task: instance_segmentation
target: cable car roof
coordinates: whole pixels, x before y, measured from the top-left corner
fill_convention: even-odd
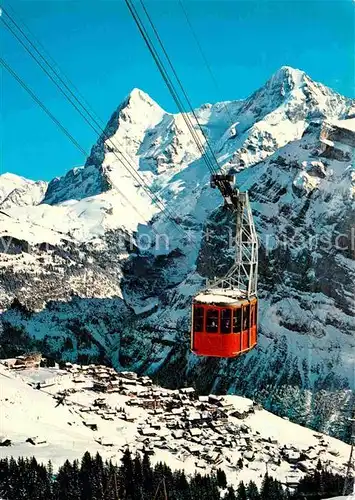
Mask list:
[[[217,304],[234,305],[238,305],[248,300],[248,298],[245,293],[237,289],[232,290],[230,289],[220,289],[216,288],[207,290],[197,295],[194,299],[194,303]]]

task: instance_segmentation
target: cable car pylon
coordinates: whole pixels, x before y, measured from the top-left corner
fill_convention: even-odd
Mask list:
[[[219,189],[224,199],[225,207],[233,213],[236,223],[235,260],[233,265],[226,275],[209,283],[207,288],[193,298],[191,348],[195,355],[228,358],[236,357],[254,348],[257,343],[257,282],[258,260],[258,241],[249,200],[248,193],[239,191],[234,184],[234,175],[214,174],[211,177],[211,187]]]

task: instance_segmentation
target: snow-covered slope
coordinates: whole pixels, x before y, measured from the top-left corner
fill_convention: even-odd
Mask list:
[[[258,349],[237,360],[196,359],[189,352],[188,338],[191,297],[204,285],[205,279],[225,273],[234,253],[227,245],[234,224],[220,208],[222,201],[218,192],[209,188],[209,172],[181,116],[166,112],[145,93],[135,89],[113,114],[103,135],[94,146],[85,165],[50,183],[41,204],[37,198],[32,207],[10,206],[0,210],[0,307],[3,323],[2,346],[7,350],[29,345],[68,359],[109,359],[115,367],[126,366],[154,374],[171,387],[190,380],[201,389],[243,394],[257,398],[270,409],[295,420],[346,438],[354,379],[354,289],[355,275],[354,224],[355,218],[354,123],[354,102],[311,80],[304,72],[284,66],[260,89],[246,100],[203,105],[195,111],[222,169],[238,173],[238,185],[250,192],[260,243],[260,341]],[[8,181],[0,177],[0,191],[9,192]],[[164,206],[175,223],[167,219]],[[159,203],[146,187],[159,196]],[[203,144],[204,138],[195,124]]]
[[[28,369],[15,372],[0,365],[0,398],[2,411],[0,417],[0,442],[11,440],[10,447],[0,446],[0,456],[34,456],[41,461],[51,460],[55,468],[68,459],[80,458],[87,449],[91,453],[98,451],[105,458],[119,461],[126,446],[134,453],[144,448],[150,450],[152,463],[163,460],[175,469],[183,469],[189,474],[197,470],[209,472],[219,467],[225,471],[229,482],[236,485],[242,480],[247,483],[251,479],[260,484],[266,471],[286,485],[293,485],[308,473],[314,471],[319,459],[330,470],[341,474],[345,473],[350,446],[336,439],[312,431],[271,414],[250,400],[236,396],[219,397],[209,396],[198,398],[186,388],[172,391],[154,385],[146,378],[139,378],[133,373],[111,373],[104,367],[70,367],[68,372],[56,369]],[[98,379],[108,375],[116,386],[115,392],[110,393],[98,391]],[[243,462],[243,469],[237,466],[239,460]],[[156,410],[151,409],[154,399]],[[36,389],[39,382],[42,389]]]

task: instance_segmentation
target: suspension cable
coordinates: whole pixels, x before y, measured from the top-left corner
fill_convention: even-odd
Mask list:
[[[202,134],[205,139],[207,145],[210,153],[215,164],[215,173],[219,170],[219,166],[218,161],[212,148],[199,122],[194,109],[192,105],[188,95],[183,86],[181,80],[178,75],[175,69],[171,59],[165,48],[164,44],[153,22],[151,17],[144,4],[143,0],[140,0],[140,3],[158,41],[166,58],[171,69],[182,92],[191,111]]]
[[[188,115],[185,110],[180,98],[174,87],[168,74],[150,38],[133,5],[126,1],[126,3],[139,30],[147,46],[150,51],[155,62],[170,92],[184,120],[187,127],[191,134],[196,145],[200,152],[201,156],[205,161],[210,171],[212,172],[213,168],[209,161],[209,158],[205,155],[204,148]]]
[[[221,94],[221,90],[217,80],[214,74],[204,51],[200,42],[198,38],[195,30],[191,22],[187,11],[183,4],[183,0],[178,0],[178,2],[191,32],[198,48],[205,65],[209,73],[214,85],[216,90]],[[226,112],[229,118],[229,122],[231,127],[234,125],[234,121],[229,109],[226,103],[222,101],[222,107]]]
[[[138,173],[118,147],[105,132],[105,131],[79,100],[57,72],[52,67],[45,58],[38,50],[37,48],[23,31],[7,12],[4,9],[3,11],[9,18],[45,63],[73,97],[84,111],[96,125],[100,132],[95,128],[90,120],[67,94],[55,79],[21,39],[13,29],[5,20],[3,17],[1,18],[5,25],[50,79],[56,86],[64,96],[74,107],[77,111],[93,130],[111,144],[113,148],[113,152],[117,159],[143,189],[146,193],[159,208],[166,217],[177,227],[180,232],[184,232],[176,222],[174,214],[167,208],[146,182],[144,178]],[[121,157],[117,155],[116,150],[122,157],[126,163],[122,161]]]
[[[210,159],[204,150],[204,148],[188,115],[185,110],[180,98],[162,62],[160,57],[155,48],[150,37],[141,20],[135,8],[130,0],[125,0],[127,6],[149,50],[175,102],[178,108],[181,113],[186,125],[192,136],[194,141],[200,152],[202,157],[211,173],[215,173],[215,169]]]
[[[66,127],[61,124],[60,122],[51,112],[41,101],[19,76],[15,72],[6,62],[3,58],[0,58],[0,63],[12,76],[42,109],[57,126],[69,139],[74,145],[85,157],[87,153],[71,134]]]
[[[63,71],[57,62],[53,58],[40,41],[31,30],[29,27],[19,15],[19,14],[15,12],[11,5],[7,5],[7,9],[10,9],[15,16],[17,15],[18,19],[32,38],[35,44],[40,48],[42,52],[56,69],[59,74],[62,74],[65,79],[77,94],[86,106],[96,118],[97,120],[101,120],[96,112],[87,101],[83,95],[81,94],[79,90],[75,85]],[[23,33],[23,35],[31,45],[31,41],[29,37],[27,37],[21,28],[15,20],[6,11],[5,13],[11,20],[18,30]],[[35,49],[42,58],[42,54],[34,47]],[[4,9],[1,10],[4,11]]]
[[[81,146],[67,129],[53,114],[45,105],[41,100],[29,87],[24,81],[10,66],[3,58],[0,58],[0,63],[11,75],[41,108],[48,116],[58,127],[71,141],[78,150],[82,153],[85,158],[89,155],[82,146]],[[129,203],[139,216],[148,223],[145,216],[141,213],[138,210],[124,194],[122,191],[116,188],[121,195],[127,203]],[[153,231],[157,234],[156,229],[152,227]],[[39,224],[35,224],[41,227],[46,227]],[[3,214],[8,215],[4,211]]]

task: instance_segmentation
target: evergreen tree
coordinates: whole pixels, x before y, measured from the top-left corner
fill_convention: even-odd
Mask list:
[[[283,488],[281,483],[271,477],[266,473],[263,480],[261,491],[260,495],[262,500],[287,500],[287,494]]]
[[[105,500],[104,495],[104,468],[103,461],[99,453],[97,453],[93,462],[92,480],[93,498],[96,500]]]
[[[80,496],[81,500],[96,500],[94,496],[94,487],[93,489],[94,484],[93,477],[94,471],[92,458],[89,452],[85,452],[85,453],[81,461],[79,476],[80,484]]]
[[[120,470],[120,494],[123,500],[135,500],[134,491],[134,470],[130,450],[127,448],[124,453],[121,461],[122,463]]]
[[[120,497],[118,496],[119,484],[119,475],[117,466],[110,461],[106,462],[104,472],[104,496],[105,500],[116,500]]]
[[[151,496],[153,489],[153,474],[150,462],[149,455],[146,453],[144,453],[143,458],[142,464],[143,482],[143,490],[147,499],[151,498]]]
[[[261,496],[262,500],[268,500],[270,495],[271,489],[271,479],[267,472],[264,476],[262,483],[261,490]]]
[[[173,474],[174,488],[174,492],[176,499],[177,500],[190,500],[191,496],[190,486],[187,480],[185,473],[182,471],[177,471]]]
[[[238,469],[243,469],[243,459],[240,457],[237,462],[237,465]]]
[[[237,498],[233,487],[229,487],[227,492],[224,498],[224,500],[237,500]]]
[[[227,481],[225,472],[222,469],[218,468],[216,473],[217,483],[219,487],[225,489],[227,485]]]
[[[261,500],[260,493],[255,483],[256,482],[250,481],[247,487],[247,492],[246,490],[248,500]]]
[[[38,482],[37,486],[38,490],[38,500],[45,500],[52,499],[53,497],[52,479],[48,472],[48,468],[43,465],[38,465]]]
[[[8,458],[7,458],[0,460],[0,498],[10,498],[11,492],[10,471]]]
[[[238,486],[237,491],[237,500],[247,500],[247,498],[246,489],[243,481],[241,481]]]
[[[19,472],[18,464],[17,463],[13,457],[11,457],[9,463],[9,489],[7,498],[10,500],[16,500],[20,483],[18,480]]]
[[[137,500],[141,500],[144,498],[143,481],[143,472],[142,463],[139,454],[137,453],[135,457],[133,465],[134,473],[134,483],[135,487],[134,494],[134,498]]]
[[[55,494],[57,500],[78,500],[80,497],[80,488],[78,482],[78,478],[79,470],[76,471],[77,476],[75,479],[75,473],[73,465],[67,459],[61,468],[60,467],[56,476],[54,488]]]

